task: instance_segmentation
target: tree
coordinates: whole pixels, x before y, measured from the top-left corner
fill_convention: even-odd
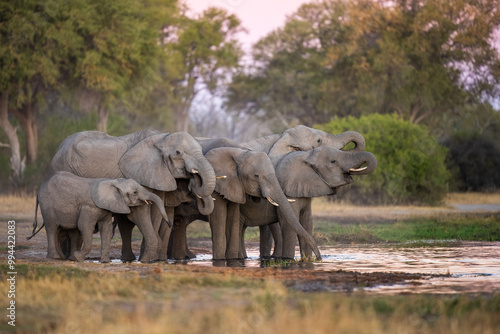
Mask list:
[[[426,122],[430,124],[465,104],[475,104],[497,95],[500,81],[500,56],[490,43],[491,35],[500,25],[500,4],[498,0],[465,1],[435,0],[403,0],[394,2],[365,0],[326,0],[304,5],[288,19],[284,27],[274,31],[253,46],[254,65],[236,75],[228,91],[227,106],[229,110],[261,115],[267,118],[281,118],[286,125],[296,121],[308,125],[327,122],[333,116],[360,115],[376,112],[395,112],[414,123]]]
[[[76,100],[75,95],[83,93],[91,102],[90,109],[95,108],[99,114],[97,128],[105,132],[109,110],[115,108],[117,100],[127,100],[137,85],[152,89],[159,58],[163,51],[159,44],[161,28],[170,24],[179,11],[176,0],[150,0],[139,2],[131,0],[117,1],[77,0],[73,1],[55,0],[41,2],[33,0],[7,1],[1,0],[0,5],[0,88],[1,96],[0,125],[7,135],[10,147],[12,176],[16,184],[20,182],[23,172],[23,162],[17,130],[10,115],[15,117],[22,127],[26,145],[26,162],[31,165],[37,158],[38,140],[37,113],[44,106],[49,95],[53,98],[64,96],[70,100]]]
[[[188,131],[189,119],[189,113],[193,100],[201,90],[206,89],[212,94],[220,94],[221,87],[225,86],[230,78],[233,70],[237,68],[242,52],[239,44],[235,38],[237,33],[242,31],[239,19],[233,15],[229,15],[225,10],[214,8],[209,8],[201,15],[194,19],[185,17],[179,28],[174,31],[167,31],[168,39],[165,45],[166,58],[164,63],[165,73],[168,82],[161,92],[167,96],[166,102],[167,108],[173,111],[175,119],[176,131]]]

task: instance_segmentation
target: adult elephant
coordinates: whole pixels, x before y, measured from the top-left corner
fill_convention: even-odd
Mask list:
[[[328,146],[339,149],[342,149],[350,143],[352,143],[356,146],[349,151],[354,152],[360,152],[365,150],[365,142],[364,138],[360,133],[353,131],[348,131],[335,135],[330,134],[320,130],[311,128],[303,125],[300,125],[289,129],[280,134],[276,134],[260,138],[247,142],[241,144],[241,146],[253,150],[267,153],[270,157],[283,155],[290,152],[297,151],[304,151],[323,146]]]
[[[213,249],[213,256],[214,260],[223,259],[235,259],[239,258],[241,228],[240,221],[240,207],[244,206],[249,198],[267,199],[267,201],[262,201],[270,204],[279,213],[283,223],[300,236],[303,241],[315,252],[316,259],[320,260],[321,256],[313,237],[300,224],[293,210],[278,181],[273,164],[267,154],[234,147],[220,147],[209,151],[204,155],[212,165],[216,174],[226,176],[217,180],[214,194],[215,202],[215,208],[209,218],[212,233]]]
[[[296,151],[305,151],[324,146],[329,146],[338,149],[344,149],[348,144],[353,143],[354,147],[348,152],[360,152],[364,151],[366,145],[364,137],[360,133],[353,131],[348,131],[335,135],[330,134],[320,130],[311,128],[303,125],[298,126],[288,129],[282,133],[267,136],[244,143],[240,145],[249,149],[267,153],[271,157],[283,156],[288,153]],[[278,224],[272,225],[264,225],[260,226],[260,239],[261,255],[269,256],[272,242],[270,227],[274,226],[274,230],[273,234],[276,238],[280,233],[275,230],[279,229]]]
[[[206,202],[211,199],[211,195],[215,187],[215,175],[212,167],[203,155],[201,147],[193,137],[186,132],[168,133],[161,133],[156,131],[146,130],[119,137],[114,137],[102,132],[92,131],[86,131],[73,134],[63,141],[51,164],[52,171],[68,171],[79,176],[91,178],[130,178],[151,189],[157,194],[172,192],[177,189],[176,179],[190,179],[189,187],[199,200]],[[141,256],[141,261],[150,262],[158,259],[164,249],[166,257],[166,248],[163,244],[168,242],[170,229],[163,227],[161,215],[159,211],[148,206],[133,208],[131,213],[127,216],[130,221],[137,225],[143,235],[145,244],[144,250]],[[122,260],[135,260],[131,247],[131,233],[134,225],[122,218],[118,220],[122,241]],[[159,232],[164,233],[160,238]]]
[[[295,200],[291,204],[294,214],[298,217],[301,224],[311,236],[313,225],[311,217],[311,198],[316,197],[335,194],[338,187],[349,184],[353,182],[352,175],[363,175],[371,173],[375,170],[377,163],[375,156],[369,152],[347,152],[327,146],[323,146],[312,150],[292,152],[279,157],[272,158],[278,180],[286,196]],[[240,207],[244,229],[248,226],[260,226],[264,223],[271,224],[279,221],[282,231],[282,240],[278,234],[275,238],[275,250],[274,257],[293,258],[295,254],[295,246],[298,235],[286,225],[286,217],[265,202],[249,201]],[[311,256],[311,252],[299,235],[299,240],[301,248],[301,255],[306,258]],[[240,256],[245,257],[244,246],[240,250]]]

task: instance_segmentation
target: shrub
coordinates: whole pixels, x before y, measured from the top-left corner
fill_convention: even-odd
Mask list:
[[[456,178],[456,183],[458,190],[465,191],[494,191],[500,188],[500,145],[494,139],[487,135],[468,132],[470,133],[456,133],[446,140],[443,144],[449,148],[449,166],[457,169]]]
[[[351,117],[335,119],[326,124],[317,127],[321,130],[335,134],[345,131],[352,130],[360,132],[366,140],[366,151],[370,151],[377,157],[378,163],[377,168],[374,173],[364,176],[355,176],[355,182],[339,193],[338,197],[359,204],[439,204],[447,193],[450,174],[446,167],[446,161],[447,149],[438,144],[426,127],[408,122],[401,119],[396,115],[371,114],[358,119]]]

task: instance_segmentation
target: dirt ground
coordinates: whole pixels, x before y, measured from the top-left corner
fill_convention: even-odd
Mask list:
[[[33,216],[25,212],[25,208],[19,208],[13,203],[0,215],[0,227],[2,231],[0,235],[0,257],[7,259],[7,220],[15,220],[16,252],[16,264],[62,266],[78,267],[89,270],[103,272],[137,272],[143,275],[148,275],[156,272],[176,270],[191,271],[198,274],[209,273],[232,274],[260,279],[270,279],[282,281],[291,288],[304,291],[351,291],[357,288],[396,284],[404,282],[412,282],[409,284],[420,284],[419,281],[428,279],[430,275],[390,272],[360,273],[360,272],[336,270],[315,270],[313,264],[296,262],[287,264],[279,263],[262,263],[260,267],[244,267],[241,261],[216,263],[209,261],[195,264],[191,261],[178,263],[170,262],[159,262],[151,264],[143,264],[138,262],[126,263],[119,261],[120,256],[121,240],[118,234],[113,238],[111,252],[112,263],[106,264],[97,263],[100,257],[100,241],[97,233],[94,238],[94,244],[91,252],[84,263],[77,263],[69,261],[46,258],[46,239],[44,230],[28,242],[25,237],[31,235]],[[363,221],[367,219],[392,219],[396,220],[413,216],[423,216],[449,214],[481,214],[483,210],[477,210],[473,212],[462,210],[454,204],[463,204],[464,199],[457,196],[449,200],[443,207],[355,207],[328,203],[324,200],[315,202],[314,216],[318,218],[327,216],[350,221]],[[189,248],[196,254],[211,254],[211,241],[207,238],[189,239]],[[472,204],[487,204],[500,205],[500,195],[481,200],[477,197],[473,200],[469,199],[468,204],[472,201],[480,201]],[[138,255],[140,247],[140,235],[135,228],[136,233],[133,243],[133,249]],[[247,247],[258,247],[257,243],[248,242]]]

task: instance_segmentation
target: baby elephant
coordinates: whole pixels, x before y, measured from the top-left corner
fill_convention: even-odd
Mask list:
[[[47,258],[65,258],[58,240],[58,236],[61,229],[65,230],[80,231],[83,242],[82,249],[73,253],[74,258],[78,261],[83,261],[85,257],[91,250],[93,235],[96,224],[101,234],[101,262],[109,262],[110,245],[113,232],[112,221],[112,213],[127,214],[131,212],[130,207],[149,204],[149,200],[157,205],[164,219],[170,224],[164,208],[163,201],[156,195],[148,191],[137,182],[131,179],[99,179],[83,178],[68,172],[57,172],[49,177],[40,188],[37,195],[37,209],[39,203],[44,222],[41,228],[35,232],[37,224],[36,215],[34,224],[32,237],[45,225],[48,242]]]

